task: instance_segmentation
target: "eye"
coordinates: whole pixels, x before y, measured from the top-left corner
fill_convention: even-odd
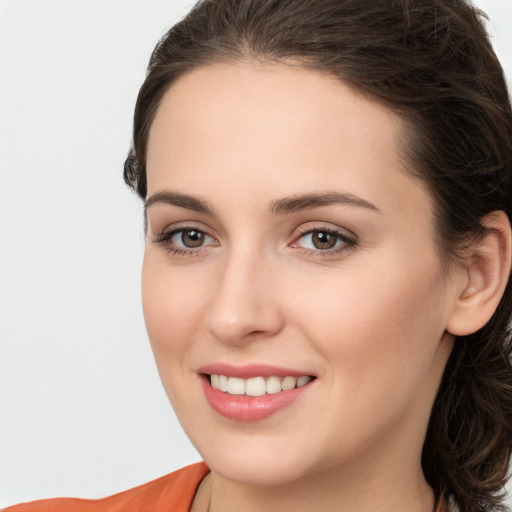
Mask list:
[[[203,232],[195,229],[182,229],[174,232],[170,239],[171,243],[178,247],[191,248],[196,248],[202,246],[207,239],[211,238]]]
[[[164,246],[168,251],[177,254],[191,254],[196,253],[201,249],[207,246],[218,245],[218,242],[204,231],[196,228],[180,228],[161,233],[153,238],[154,242]]]
[[[302,248],[315,254],[332,254],[355,247],[357,243],[356,239],[338,230],[330,228],[313,228],[311,229],[303,230],[301,235],[292,243],[292,247]]]
[[[339,236],[334,233],[326,231],[315,231],[301,237],[303,241],[303,246],[306,248],[321,250],[326,250],[334,248],[339,241]]]

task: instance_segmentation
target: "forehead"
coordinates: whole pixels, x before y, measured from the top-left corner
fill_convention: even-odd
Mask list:
[[[404,139],[405,127],[401,119],[387,107],[328,74],[285,65],[246,62],[234,65],[218,65],[199,68],[181,78],[163,97],[150,131],[147,162],[149,195],[169,186],[200,194],[223,178],[232,190],[238,186],[241,193],[264,189],[271,195],[281,197],[308,192],[312,190],[341,188],[375,202],[372,196],[400,193],[402,202],[427,194],[424,187],[405,170],[406,165],[400,149]],[[396,205],[395,199],[390,197],[390,206]]]
[[[289,148],[284,144],[292,138],[307,137],[316,144],[322,137],[327,142],[334,137],[341,146],[348,131],[358,137],[351,137],[350,145],[357,141],[362,145],[376,145],[393,149],[402,139],[402,120],[383,105],[328,74],[287,65],[244,62],[236,65],[218,65],[199,68],[180,78],[163,97],[150,131],[148,157],[150,162],[156,156],[153,150],[159,142],[178,144],[194,139],[202,139],[204,151],[238,132],[241,138],[253,137],[255,153],[259,150],[257,143],[274,142],[279,136],[284,151]]]

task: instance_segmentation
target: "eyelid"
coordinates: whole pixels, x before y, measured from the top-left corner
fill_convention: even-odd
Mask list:
[[[309,222],[301,225],[294,231],[298,234],[293,235],[295,240],[307,234],[324,231],[337,234],[344,238],[357,242],[358,238],[355,233],[347,229],[330,223],[322,222]]]
[[[312,232],[325,230],[326,231],[334,231],[351,238],[357,239],[357,235],[348,229],[329,222],[306,222],[300,225],[295,231],[298,231],[300,235]]]
[[[194,230],[199,231],[217,240],[217,237],[213,234],[211,229],[200,222],[194,221],[187,221],[185,220],[167,224],[162,228],[153,229],[149,229],[148,232],[149,236],[153,239],[156,239],[164,236],[168,236],[169,234],[184,230]]]

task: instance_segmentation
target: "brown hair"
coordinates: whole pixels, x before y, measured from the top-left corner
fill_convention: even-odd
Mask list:
[[[427,183],[435,202],[439,251],[445,263],[456,260],[465,241],[484,232],[481,219],[492,211],[503,210],[512,219],[512,113],[502,69],[492,49],[481,20],[482,15],[464,0],[225,0],[202,0],[162,38],[152,54],[146,79],[140,90],[134,116],[134,142],[125,164],[124,175],[126,182],[144,199],[146,195],[146,156],[149,130],[162,96],[177,79],[200,66],[220,62],[235,62],[249,58],[286,63],[299,63],[304,67],[329,73],[387,104],[405,120],[409,129],[404,142],[404,151],[411,170]],[[506,479],[512,439],[512,374],[510,361],[511,347],[512,285],[509,277],[505,293],[492,319],[478,332],[457,339],[433,407],[422,456],[423,470],[436,495],[451,499],[465,512],[474,512],[486,509],[503,510],[501,491]]]

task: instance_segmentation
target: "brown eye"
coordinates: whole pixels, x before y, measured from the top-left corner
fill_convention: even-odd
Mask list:
[[[181,228],[161,233],[153,238],[154,242],[160,245],[173,255],[194,254],[199,254],[204,249],[210,246],[219,246],[219,242],[203,230],[192,228]]]
[[[330,233],[326,231],[316,231],[318,232],[313,232],[311,238],[311,242],[315,249],[324,250],[333,248],[336,244],[339,238],[337,234]]]
[[[180,238],[181,243],[184,247],[191,248],[195,248],[199,247],[203,245],[205,240],[205,233],[200,231],[191,229],[192,230],[182,230]]]
[[[357,240],[338,230],[325,228],[316,229],[312,229],[303,233],[300,237],[293,242],[292,247],[300,247],[308,250],[318,254],[331,255],[337,254],[338,252],[352,248],[357,245]]]

